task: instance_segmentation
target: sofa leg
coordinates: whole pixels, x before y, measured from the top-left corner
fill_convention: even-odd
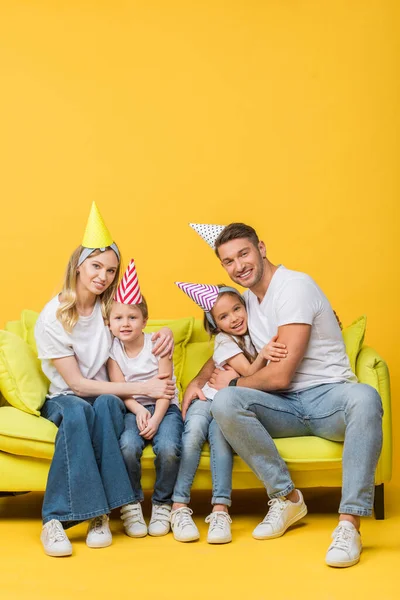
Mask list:
[[[376,520],[382,520],[385,518],[384,501],[384,484],[380,484],[375,486],[374,508],[375,516]]]

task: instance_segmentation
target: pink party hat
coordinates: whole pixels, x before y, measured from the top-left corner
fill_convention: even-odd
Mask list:
[[[215,248],[215,242],[218,237],[225,227],[221,225],[205,224],[189,223],[190,227],[199,234],[206,243],[214,250]]]
[[[180,282],[175,282],[178,287],[185,293],[203,310],[209,312],[215,304],[220,291],[219,287],[215,285],[211,285]]]
[[[123,278],[121,279],[114,297],[114,300],[120,303],[129,305],[140,304],[142,300],[139,283],[134,260],[132,259],[124,274]]]

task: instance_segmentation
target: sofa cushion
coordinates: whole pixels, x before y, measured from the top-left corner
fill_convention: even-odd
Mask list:
[[[183,368],[185,363],[186,351],[186,346],[191,335],[194,321],[193,317],[188,318],[172,320],[149,320],[145,329],[146,332],[153,333],[163,327],[169,327],[172,331],[174,338],[175,346],[173,358],[174,368],[174,373],[176,378],[176,382],[180,399],[182,396],[182,389],[181,380]]]
[[[351,368],[354,374],[356,371],[356,360],[364,341],[366,326],[366,316],[362,315],[350,325],[343,329],[342,333],[346,349],[346,352],[349,358]]]
[[[25,412],[38,416],[40,415],[39,410],[43,404],[47,393],[48,387],[47,381],[43,373],[38,367],[38,359],[25,341],[13,333],[6,331],[0,331],[0,391],[9,404]]]
[[[54,451],[54,442],[57,432],[57,427],[50,421],[44,418],[32,415],[12,407],[0,407],[0,450],[11,454],[35,457],[38,458],[51,459]]]
[[[186,358],[183,370],[181,384],[184,391],[191,381],[198,373],[207,360],[212,356],[214,344],[213,340],[209,340],[209,341],[189,343],[186,348]]]
[[[23,338],[34,352],[37,357],[37,353],[38,354],[34,332],[35,325],[39,315],[36,311],[29,310],[24,309],[21,313],[21,322],[22,326]]]

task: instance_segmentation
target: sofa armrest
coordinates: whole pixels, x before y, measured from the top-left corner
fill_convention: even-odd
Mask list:
[[[376,484],[390,481],[392,472],[392,428],[391,405],[390,380],[388,368],[385,362],[373,348],[364,346],[358,355],[356,363],[356,374],[360,383],[365,383],[375,388],[378,392],[382,400],[383,409],[384,413],[382,426],[383,428],[383,443],[381,455],[378,464],[376,474]]]

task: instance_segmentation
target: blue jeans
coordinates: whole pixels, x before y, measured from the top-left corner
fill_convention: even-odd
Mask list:
[[[212,504],[222,504],[230,506],[231,502],[233,455],[232,449],[222,434],[218,425],[212,417],[210,410],[211,406],[211,400],[204,401],[196,400],[189,406],[184,425],[184,430],[182,438],[182,456],[179,471],[172,498],[174,502],[189,504],[190,500],[190,492],[199,463],[204,442],[208,439],[210,447],[210,452],[213,489]]]
[[[272,438],[277,438],[314,435],[329,440],[344,442],[342,465],[343,470],[342,495],[339,512],[352,515],[371,516],[374,494],[374,475],[382,444],[382,404],[379,394],[370,385],[354,383],[322,384],[299,392],[277,393],[273,394],[247,388],[229,387],[218,392],[212,404],[212,412],[224,435],[233,448],[265,485],[268,495],[272,498],[288,495],[294,488],[287,466],[279,454]]]
[[[175,405],[170,405],[153,439],[148,441],[141,437],[136,421],[136,415],[129,413],[125,416],[125,429],[120,439],[121,451],[125,461],[134,495],[133,502],[141,502],[144,498],[141,483],[141,457],[146,443],[152,443],[155,456],[155,463],[156,477],[152,500],[153,504],[172,504],[172,494],[179,467],[181,452],[181,441],[183,426],[183,422],[180,409]],[[147,410],[153,415],[155,410],[155,405],[146,405]]]
[[[124,417],[126,410],[123,402],[118,397],[111,395],[101,395],[96,398],[82,398],[72,395],[62,395],[46,400],[41,410],[41,415],[55,424],[58,428],[55,444],[55,450],[48,477],[42,511],[43,523],[57,518],[67,528],[77,523],[109,512],[114,508],[131,502],[133,498],[132,489],[119,446],[119,438],[124,429]]]

